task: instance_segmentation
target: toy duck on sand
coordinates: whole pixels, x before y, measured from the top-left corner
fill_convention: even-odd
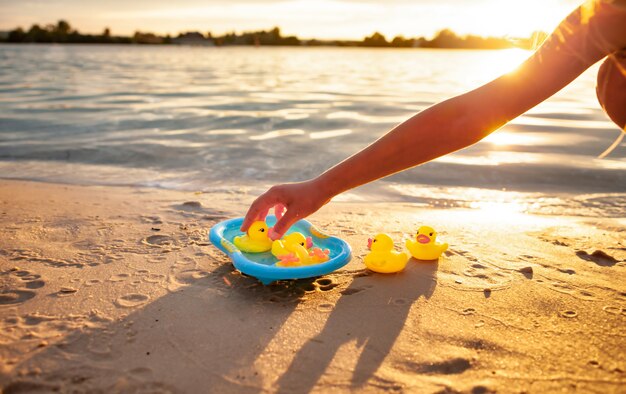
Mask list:
[[[439,258],[443,252],[447,250],[449,244],[445,243],[436,243],[437,232],[432,228],[427,226],[421,226],[416,234],[416,240],[407,239],[406,246],[414,258],[421,260],[435,260]]]
[[[260,253],[268,251],[272,248],[272,240],[268,237],[269,230],[267,224],[263,221],[255,221],[249,228],[246,235],[236,236],[233,240],[234,245],[243,252],[252,253]]]
[[[368,247],[371,251],[364,259],[364,263],[369,270],[381,273],[393,273],[401,271],[405,268],[408,260],[408,256],[405,252],[400,253],[395,251],[393,241],[389,235],[380,232],[374,239],[368,239]]]
[[[300,266],[320,263],[329,260],[329,250],[323,250],[319,248],[312,248],[313,244],[311,237],[305,237],[302,233],[295,232],[286,236],[281,240],[277,240],[272,243],[271,251],[274,256],[280,260],[275,264],[281,267]]]

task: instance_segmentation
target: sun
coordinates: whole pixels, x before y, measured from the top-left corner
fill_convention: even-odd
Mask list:
[[[535,0],[517,1],[485,0],[474,3],[474,12],[470,12],[466,17],[454,21],[451,26],[463,34],[477,34],[485,36],[528,37],[535,31],[551,32],[567,15],[577,3],[561,0]]]

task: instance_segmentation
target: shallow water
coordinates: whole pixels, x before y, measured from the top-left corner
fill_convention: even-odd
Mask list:
[[[179,189],[206,190],[233,184],[258,190],[272,183],[307,179],[364,147],[398,123],[434,103],[480,85],[515,67],[529,54],[520,50],[496,51],[400,50],[343,48],[205,48],[158,46],[112,46],[0,45],[0,173],[2,177],[91,184],[145,185]],[[449,187],[470,187],[479,190],[510,190],[527,193],[616,193],[626,191],[626,150],[623,143],[605,160],[595,158],[619,135],[619,129],[605,116],[595,98],[595,66],[563,91],[477,145],[374,184],[367,190],[392,198],[419,199],[424,190],[441,192]]]

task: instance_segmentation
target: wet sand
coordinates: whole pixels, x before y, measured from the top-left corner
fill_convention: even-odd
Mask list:
[[[212,224],[224,219],[242,215],[254,196],[242,191],[195,193],[140,188],[71,186],[17,181],[0,181],[0,386],[4,393],[60,391],[65,392],[328,392],[545,392],[549,391],[624,392],[626,378],[626,219],[493,212],[486,209],[429,209],[410,203],[333,202],[309,219],[326,232],[343,237],[353,246],[354,256],[349,265],[327,277],[262,286],[257,280],[238,274],[223,254],[207,242],[207,233]],[[397,244],[421,224],[433,225],[451,248],[438,262],[410,261],[404,273],[384,275],[367,272],[362,263],[368,237],[383,230],[391,234]]]

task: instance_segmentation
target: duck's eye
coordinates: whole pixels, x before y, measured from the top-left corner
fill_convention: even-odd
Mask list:
[[[434,234],[432,232],[428,234],[431,236]]]
[[[261,232],[265,232],[265,229],[261,228],[260,230]]]
[[[302,243],[299,244],[302,246],[304,246],[305,245],[303,241]]]
[[[374,238],[373,242],[377,242],[376,238],[375,240]]]

